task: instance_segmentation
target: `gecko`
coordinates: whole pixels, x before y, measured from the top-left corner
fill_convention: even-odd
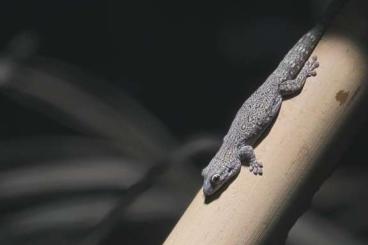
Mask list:
[[[320,66],[316,56],[311,56],[327,27],[337,12],[347,0],[334,0],[327,9],[326,13],[320,21],[311,29],[299,39],[299,40],[284,57],[277,67],[261,86],[246,100],[238,111],[219,149],[208,165],[202,170],[203,182],[203,191],[205,196],[209,196],[215,193],[237,176],[243,164],[249,167],[250,172],[256,175],[262,175],[263,171],[263,164],[255,157],[254,147],[260,138],[264,133],[272,124],[277,116],[284,99],[300,93],[308,77],[317,76],[316,69]]]

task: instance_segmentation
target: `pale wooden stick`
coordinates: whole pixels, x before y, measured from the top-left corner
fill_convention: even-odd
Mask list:
[[[314,52],[318,57],[320,64],[317,77],[309,78],[301,94],[283,103],[279,116],[269,133],[257,147],[256,152],[258,158],[264,165],[264,176],[254,176],[244,166],[240,174],[219,197],[211,202],[206,203],[201,189],[164,243],[167,245],[190,244],[214,244],[218,245],[275,243],[286,237],[287,232],[300,213],[295,205],[303,206],[303,200],[310,200],[316,187],[308,189],[309,183],[313,186],[321,184],[320,178],[318,174],[333,169],[327,161],[321,161],[331,147],[337,135],[346,131],[345,125],[358,105],[362,103],[367,85],[367,62],[364,52],[359,45],[359,41],[365,42],[362,23],[367,23],[366,19],[353,20],[345,16],[353,11],[351,10],[355,3],[349,3],[332,28],[324,37]],[[337,22],[344,24],[337,32]],[[342,137],[336,141],[342,141]]]

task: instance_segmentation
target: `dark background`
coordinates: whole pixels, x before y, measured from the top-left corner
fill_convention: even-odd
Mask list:
[[[323,11],[326,1],[243,1],[239,2],[157,1],[126,1],[61,0],[57,1],[2,1],[0,5],[0,46],[2,53],[0,71],[13,67],[11,75],[5,77],[0,98],[1,171],[0,184],[0,244],[131,244],[158,244],[163,241],[201,184],[200,171],[214,152],[240,105],[268,76],[291,46],[312,26]],[[368,240],[366,214],[367,194],[363,187],[368,183],[364,153],[366,133],[363,128],[359,135],[349,144],[337,171],[318,194],[310,211],[300,219],[290,236],[289,244],[350,244],[362,244]],[[181,145],[199,141],[203,141],[190,159],[183,159],[184,163],[158,170],[152,174],[144,175],[154,164],[161,163],[163,152],[175,152]],[[91,101],[67,92],[55,85],[58,79],[93,97]],[[95,115],[96,120],[83,120],[61,105],[71,102],[73,108]],[[59,102],[42,97],[59,90],[62,98]],[[144,143],[149,137],[159,149],[144,151]],[[95,107],[92,102],[108,104],[115,112]],[[33,87],[33,81],[44,81],[49,86]],[[130,122],[132,126],[119,128],[119,120]],[[106,117],[116,127],[104,126]],[[22,59],[22,46],[26,55]],[[135,136],[140,131],[144,136]]]
[[[4,47],[15,35],[24,30],[31,30],[39,34],[40,42],[38,54],[71,63],[96,76],[102,77],[125,91],[136,99],[158,117],[179,137],[203,131],[222,134],[241,103],[272,71],[283,56],[300,36],[313,25],[320,4],[316,4],[315,9],[312,1],[301,4],[295,1],[285,1],[277,2],[265,1],[219,2],[215,3],[191,1],[174,2],[168,1],[79,1],[46,1],[28,2],[4,1],[1,10],[2,33],[0,42]],[[35,127],[45,129],[43,119],[36,123]],[[18,127],[15,133],[19,133]]]

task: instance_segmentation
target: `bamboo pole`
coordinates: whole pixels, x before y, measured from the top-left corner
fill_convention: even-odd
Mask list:
[[[264,165],[264,176],[253,176],[245,166],[239,175],[220,196],[210,202],[206,202],[201,189],[176,225],[164,244],[168,245],[175,244],[214,244],[218,245],[247,244],[277,244],[285,238],[289,229],[308,204],[317,188],[333,168],[326,156],[330,155],[336,156],[338,152],[333,149],[337,143],[346,144],[342,135],[351,135],[351,131],[346,130],[356,119],[351,120],[354,111],[362,104],[366,88],[367,70],[367,63],[365,52],[360,44],[368,40],[363,31],[364,26],[368,23],[367,19],[354,10],[357,4],[364,4],[364,0],[348,2],[343,11],[323,38],[313,53],[318,56],[320,66],[317,71],[318,75],[313,78],[309,78],[301,94],[289,100],[284,101],[278,117],[270,132],[256,148],[256,154],[258,158]]]

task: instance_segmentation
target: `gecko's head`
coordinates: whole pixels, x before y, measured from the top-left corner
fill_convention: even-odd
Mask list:
[[[213,159],[207,167],[203,169],[202,174],[204,179],[203,184],[203,191],[205,196],[209,196],[213,194],[217,191],[239,173],[241,165],[240,161],[237,159],[228,163],[223,163],[216,159]]]

